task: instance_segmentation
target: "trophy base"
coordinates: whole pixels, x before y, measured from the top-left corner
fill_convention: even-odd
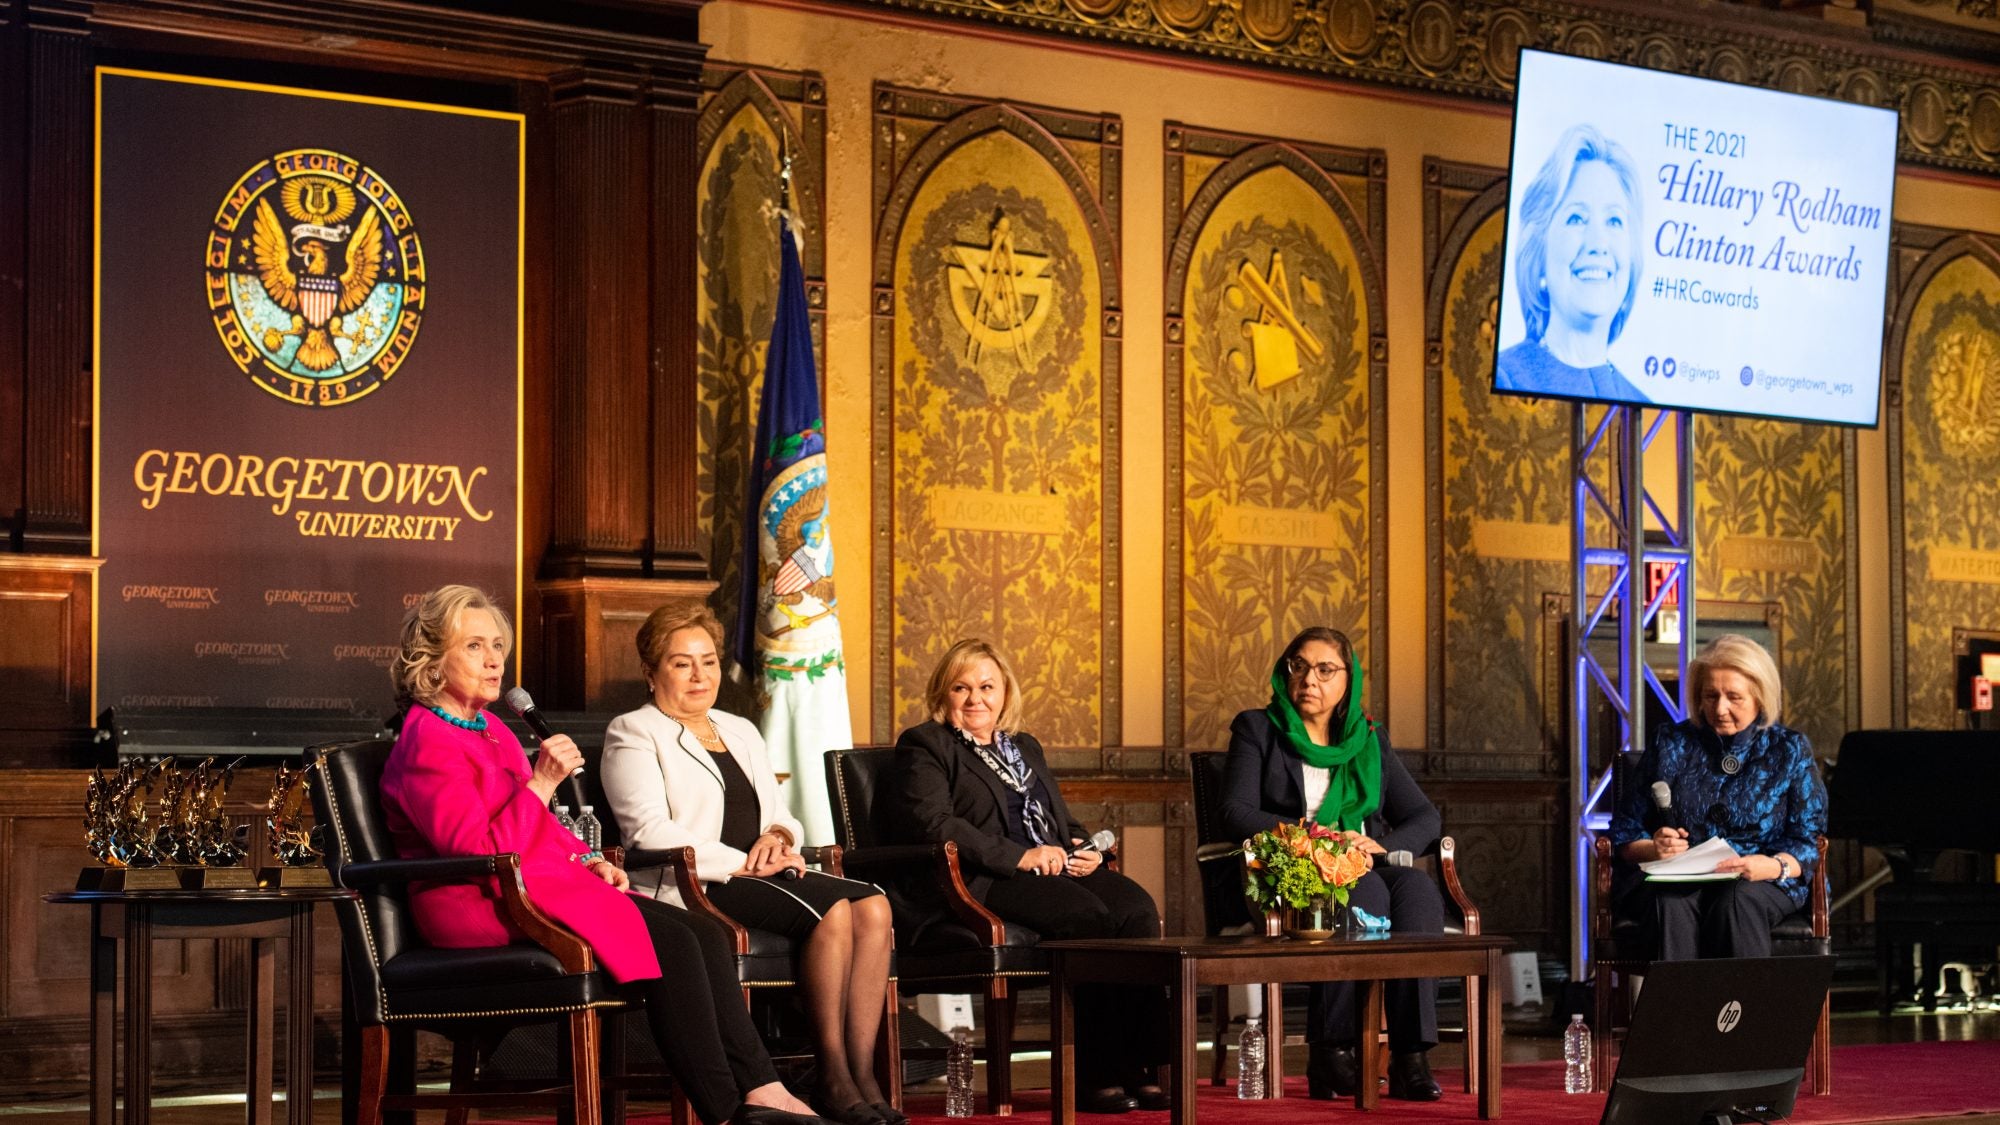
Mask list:
[[[310,887],[319,888],[332,886],[330,872],[322,866],[273,866],[260,869],[258,873],[257,885],[267,888],[293,888]]]
[[[186,890],[242,889],[254,888],[258,885],[255,873],[247,867],[191,867],[180,869],[180,887]]]
[[[178,869],[157,867],[153,868],[84,868],[80,871],[76,887],[77,891],[120,892],[134,890],[180,890],[182,885]]]

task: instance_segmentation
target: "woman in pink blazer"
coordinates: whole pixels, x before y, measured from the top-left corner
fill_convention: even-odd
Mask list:
[[[547,806],[557,786],[583,760],[571,739],[558,735],[546,741],[531,768],[519,740],[484,709],[497,699],[513,637],[505,614],[479,590],[454,584],[431,591],[407,617],[392,674],[405,716],[381,783],[389,827],[404,858],[519,852],[527,893],[539,908],[589,942],[606,969],[644,1009],[660,1052],[701,1119],[710,1125],[801,1125],[819,1120],[781,1084],[740,998],[728,937],[717,924],[629,892],[628,876],[561,826]],[[497,887],[488,881],[427,884],[413,889],[410,906],[419,930],[432,945],[450,948],[498,946],[522,939],[497,909]]]

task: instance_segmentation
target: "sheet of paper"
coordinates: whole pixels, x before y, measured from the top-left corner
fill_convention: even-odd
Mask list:
[[[1664,875],[1650,874],[1645,876],[1645,882],[1666,883],[1697,883],[1735,881],[1741,877],[1735,873],[1710,872],[1705,874]]]
[[[1735,850],[1722,837],[1713,837],[1673,858],[1639,864],[1641,870],[1649,876],[1678,875],[1702,875],[1714,873],[1719,863],[1736,855]]]

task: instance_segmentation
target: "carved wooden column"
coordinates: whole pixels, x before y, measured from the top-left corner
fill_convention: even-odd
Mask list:
[[[668,599],[705,597],[712,587],[697,539],[694,323],[698,96],[702,47],[689,44],[647,73],[592,68],[566,73],[550,83],[558,236],[555,249],[554,432],[551,542],[538,579],[540,683],[552,706],[567,709],[619,709],[644,696],[633,640],[645,616]]]
[[[0,119],[0,341],[19,341],[23,338],[25,313],[26,149],[28,79],[26,61],[26,0],[0,0],[0,108]],[[13,421],[22,417],[24,381],[23,350],[11,344],[0,347],[0,551],[9,550],[24,509],[24,433]]]
[[[89,553],[91,498],[91,254],[92,162],[76,157],[92,150],[93,105],[90,43],[79,31],[39,16],[26,35],[26,172],[25,277],[35,279],[24,293],[22,413],[24,428],[21,543],[25,550],[67,554]]]

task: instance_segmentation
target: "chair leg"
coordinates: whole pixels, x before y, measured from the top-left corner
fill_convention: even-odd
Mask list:
[[[992,1115],[1011,1116],[1011,1059],[1015,1003],[1006,978],[996,977],[991,980],[985,1004],[987,1073],[987,1112]]]
[[[1232,1018],[1229,986],[1212,986],[1211,991],[1213,1057],[1212,1061],[1211,1086],[1221,1086],[1225,1084],[1226,1063],[1228,1048],[1226,1033]]]
[[[370,1025],[359,1028],[361,1050],[358,1071],[357,1125],[382,1125],[382,1101],[387,1092],[389,1053],[389,1029],[384,1025]]]
[[[630,1009],[623,1009],[604,1016],[599,1020],[600,1036],[599,1059],[601,1120],[604,1125],[624,1125],[626,1118],[628,1068],[626,1049],[627,1020],[631,1015]]]
[[[1592,1086],[1595,1091],[1607,1091],[1609,1083],[1609,1054],[1613,1039],[1611,1023],[1615,988],[1621,987],[1616,974],[1608,964],[1598,963],[1592,989],[1596,1017],[1592,1031]]]
[[[600,1024],[595,1009],[586,1009],[570,1015],[570,1034],[572,1109],[576,1125],[601,1125],[599,1074]]]
[[[456,1039],[452,1043],[453,1052],[449,1090],[454,1093],[471,1093],[477,1081],[479,1048],[472,1039]],[[445,1114],[445,1125],[466,1125],[469,1117],[469,1108],[459,1106],[448,1109]]]
[[[671,1096],[671,1117],[672,1125],[695,1125],[695,1119],[689,1102],[684,1092],[676,1085]]]
[[[902,1109],[902,1062],[900,1048],[900,1005],[896,980],[891,978],[886,982],[884,1016],[879,1032],[874,1064],[876,1081],[887,1097],[892,1108]]]

